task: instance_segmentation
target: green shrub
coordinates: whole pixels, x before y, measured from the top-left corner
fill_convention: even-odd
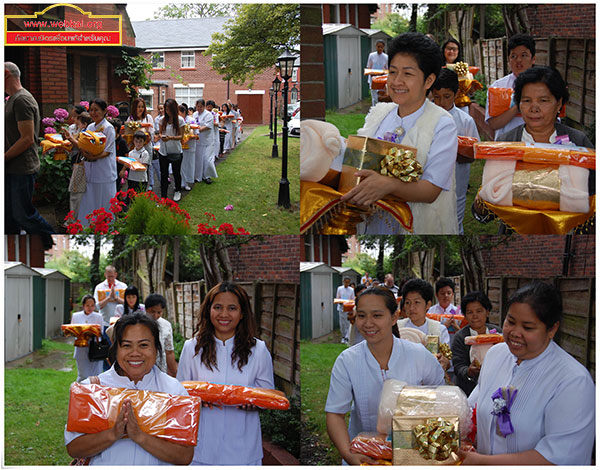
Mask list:
[[[260,413],[260,420],[263,435],[270,439],[272,443],[285,449],[291,454],[298,459],[300,458],[300,431],[301,426],[300,413],[300,399],[295,396],[290,399],[290,410],[262,410]]]
[[[41,155],[41,148],[39,153],[40,161],[40,169],[36,177],[34,197],[38,199],[41,204],[55,204],[68,207],[69,201],[69,197],[68,186],[72,171],[72,167],[69,159],[55,161],[51,155]]]

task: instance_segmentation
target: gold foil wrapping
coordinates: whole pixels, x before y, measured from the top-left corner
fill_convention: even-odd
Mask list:
[[[454,465],[460,462],[456,452],[460,445],[459,420],[458,416],[404,416],[396,414],[393,418],[392,427],[393,465]]]
[[[439,346],[439,352],[445,357],[450,360],[452,359],[452,352],[449,345],[445,343],[441,343]]]
[[[423,173],[423,169],[419,162],[417,161],[414,153],[410,150],[402,148],[391,148],[386,153],[380,164],[381,169],[380,174],[387,176],[392,176],[397,178],[404,182],[410,183],[419,179]]]
[[[439,336],[435,335],[427,335],[427,349],[433,354],[437,354],[439,351],[440,344],[439,340]]]
[[[516,169],[513,178],[512,186],[513,200],[513,205],[519,206],[531,209],[544,210],[559,210],[560,204],[560,180],[558,168],[549,166],[537,165],[538,169]]]
[[[435,389],[419,387],[420,386],[404,386],[397,399],[395,414],[406,415],[414,415],[417,411],[419,415],[431,415],[435,413],[436,391]]]
[[[133,134],[138,130],[142,129],[141,123],[138,121],[127,121],[125,124],[125,134]]]

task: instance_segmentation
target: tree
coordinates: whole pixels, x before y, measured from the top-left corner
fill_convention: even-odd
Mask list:
[[[145,58],[141,56],[131,56],[124,51],[122,51],[123,64],[115,66],[114,70],[117,75],[127,77],[122,82],[125,86],[125,90],[133,99],[139,96],[138,89],[145,89],[149,88],[152,82],[151,78],[153,73],[151,63]]]
[[[300,41],[300,10],[297,4],[263,4],[257,3],[238,5],[236,12],[236,16],[224,25],[224,33],[217,33],[213,34],[211,43],[204,55],[212,55],[211,62],[212,69],[228,80],[240,85],[246,82],[251,82],[256,75],[274,66],[278,57],[285,47],[293,51]]]
[[[154,15],[154,19],[194,18],[225,17],[231,16],[235,11],[238,5],[225,3],[224,4],[212,3],[186,3],[182,4],[170,3],[159,8]]]
[[[530,29],[530,26],[526,12],[527,4],[521,5],[511,4],[502,6],[502,13],[507,37],[509,38],[518,33],[529,33]]]
[[[82,253],[74,250],[70,250],[64,252],[60,257],[47,262],[45,267],[49,268],[58,269],[63,274],[69,277],[71,282],[80,283],[90,283],[89,271],[90,259],[85,257]]]

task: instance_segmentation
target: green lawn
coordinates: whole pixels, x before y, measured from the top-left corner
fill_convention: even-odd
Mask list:
[[[342,136],[347,138],[349,135],[356,134],[356,131],[364,125],[365,114],[343,114],[330,111],[326,111],[326,121],[335,125],[339,130]]]
[[[320,442],[328,448],[328,457],[326,462],[321,462],[322,465],[341,465],[341,458],[337,450],[328,437],[326,426],[325,411],[325,405],[329,388],[331,370],[338,355],[347,347],[343,344],[333,343],[314,344],[309,342],[302,342],[300,350],[301,360],[301,407],[303,419],[308,429],[315,432],[320,438]]]
[[[282,169],[282,138],[278,136],[279,159],[270,158],[273,141],[269,139],[267,126],[260,126],[228,156],[227,160],[216,166],[220,178],[213,179],[213,185],[196,183],[191,193],[181,201],[181,207],[190,213],[194,225],[206,221],[205,212],[210,212],[216,216],[216,222],[210,222],[218,226],[225,222],[230,223],[236,228],[241,226],[253,234],[299,234],[299,138],[288,138],[288,176],[291,206],[290,211],[277,207],[279,186]],[[223,209],[228,205],[233,205],[234,209],[230,212]]]
[[[65,351],[65,355],[70,357],[65,364],[73,370],[66,372],[50,369],[35,369],[27,367],[12,369],[5,369],[5,386],[4,405],[5,427],[5,457],[4,464],[8,466],[33,465],[68,465],[72,459],[67,453],[64,444],[64,429],[67,418],[69,391],[70,384],[76,380],[77,376],[75,362],[72,358],[73,346],[68,344],[45,341],[42,353],[56,350]]]

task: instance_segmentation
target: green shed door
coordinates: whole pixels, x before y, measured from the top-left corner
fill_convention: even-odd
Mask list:
[[[342,279],[343,279],[342,275],[338,273],[334,273],[332,276],[332,285],[334,298],[337,292],[337,288],[342,285]],[[339,319],[338,308],[338,304],[334,304],[333,311],[333,329],[335,330],[340,328]]]
[[[368,58],[370,52],[370,45],[371,41],[369,37],[364,36],[360,38],[361,40],[361,63],[366,66]],[[368,82],[368,78],[363,73],[362,78],[362,98],[370,97],[370,91]]]
[[[311,276],[309,272],[300,273],[300,288],[301,302],[300,306],[301,324],[301,340],[308,340],[312,339],[312,316],[311,299],[312,295],[311,290]]]
[[[71,291],[70,280],[65,280],[64,285],[64,304],[63,323],[66,324],[70,323],[71,315]]]
[[[33,351],[42,348],[42,340],[44,336],[46,327],[46,280],[41,277],[32,277],[33,285]]]
[[[338,69],[337,44],[337,37],[333,35],[327,35],[323,37],[324,45],[324,56],[325,78],[325,97],[326,109],[338,109],[339,97]]]

